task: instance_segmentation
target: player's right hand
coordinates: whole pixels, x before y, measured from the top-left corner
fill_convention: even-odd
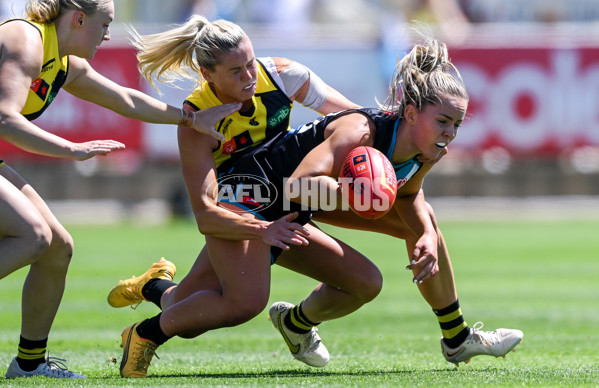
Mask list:
[[[76,160],[81,161],[89,159],[97,155],[106,155],[113,151],[122,150],[126,148],[124,144],[117,141],[111,140],[96,140],[80,143],[75,143],[73,151],[71,157]]]

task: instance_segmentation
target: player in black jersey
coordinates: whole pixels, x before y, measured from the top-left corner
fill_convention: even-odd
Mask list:
[[[298,137],[313,131],[323,134],[324,139],[313,148],[308,150],[287,181],[286,192],[290,200],[305,205],[311,205],[312,196],[303,194],[310,191],[309,186],[325,187],[326,196],[340,196],[340,185],[336,179],[347,154],[357,146],[373,146],[385,154],[394,166],[398,180],[397,196],[393,208],[380,219],[366,220],[349,211],[320,211],[315,213],[313,219],[346,228],[379,232],[405,240],[410,262],[406,269],[413,271],[413,280],[437,317],[442,332],[441,349],[446,360],[457,365],[479,355],[504,356],[521,342],[523,334],[520,330],[500,329],[490,332],[481,330],[482,322],[469,327],[463,318],[457,295],[449,253],[431,207],[425,202],[422,184],[425,175],[445,152],[448,145],[454,139],[465,116],[469,99],[459,72],[449,60],[446,45],[428,37],[423,45],[417,45],[398,64],[392,81],[388,100],[379,110],[372,109],[350,110],[327,116],[297,130]],[[306,311],[315,323],[347,313],[339,300],[326,303],[318,288],[296,307],[283,301],[273,304],[270,309],[270,316],[283,336],[287,339],[279,318],[283,313],[292,318],[285,321],[287,329],[308,328],[311,322],[306,319]],[[293,267],[285,262],[285,252],[279,260],[282,265],[302,273],[309,273],[310,269],[298,260]],[[311,142],[292,140],[291,145]],[[291,190],[290,185],[301,186]],[[285,147],[285,153],[289,153],[289,147]]]

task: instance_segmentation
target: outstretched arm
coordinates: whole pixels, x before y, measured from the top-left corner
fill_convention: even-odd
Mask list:
[[[438,245],[439,237],[433,223],[426,204],[422,190],[415,194],[397,198],[393,209],[401,219],[407,228],[411,230],[414,236],[413,238],[406,238],[406,245],[409,251],[410,258],[410,263],[406,268],[414,272],[413,283],[421,283],[435,275],[439,272],[438,261]]]
[[[215,130],[215,125],[222,119],[238,110],[242,104],[237,103],[221,105],[197,112],[185,111],[158,100],[140,91],[122,86],[112,81],[95,71],[85,59],[70,56],[69,74],[64,89],[77,97],[104,107],[124,116],[146,122],[179,125],[190,127],[201,133],[207,134],[219,140],[224,140],[223,136]]]
[[[48,156],[70,158],[77,160],[84,160],[97,155],[107,154],[115,150],[123,149],[124,145],[118,142],[110,140],[99,140],[81,143],[74,143],[45,131],[27,120],[21,113],[26,103],[32,81],[37,77],[42,66],[43,56],[43,47],[39,31],[28,23],[15,21],[10,24],[10,28],[2,28],[0,32],[0,137],[18,147],[30,152]]]

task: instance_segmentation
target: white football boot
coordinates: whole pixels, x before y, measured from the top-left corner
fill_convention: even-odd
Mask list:
[[[284,323],[284,319],[295,305],[285,302],[276,302],[269,308],[269,319],[280,333],[287,344],[290,351],[294,358],[308,365],[316,367],[323,367],[328,363],[330,358],[329,353],[316,332],[317,328],[313,327],[310,332],[304,334],[296,333],[288,329]]]
[[[456,348],[449,348],[441,338],[442,353],[447,361],[453,363],[457,366],[462,362],[469,363],[471,357],[482,355],[488,355],[498,357],[505,357],[508,352],[515,351],[514,348],[522,342],[523,334],[521,330],[507,329],[501,328],[491,332],[479,330],[484,326],[482,322],[478,322],[471,328],[470,333],[464,342]]]
[[[7,378],[29,377],[40,376],[55,378],[87,379],[86,377],[80,374],[68,370],[64,359],[52,357],[48,357],[47,362],[40,364],[34,371],[22,371],[18,364],[15,357],[10,364],[5,376]]]

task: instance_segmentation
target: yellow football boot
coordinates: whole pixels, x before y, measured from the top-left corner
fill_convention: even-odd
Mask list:
[[[154,342],[142,338],[137,334],[136,329],[141,322],[135,324],[126,328],[121,335],[122,342],[123,354],[120,366],[120,373],[122,377],[136,377],[134,378],[146,377],[148,368],[158,346]]]
[[[133,276],[132,278],[125,280],[120,280],[117,285],[110,292],[107,299],[110,306],[117,308],[121,307],[130,306],[134,309],[145,299],[142,294],[142,288],[148,281],[154,278],[158,278],[172,281],[176,272],[176,266],[170,261],[161,258],[158,262],[154,263],[144,274],[138,277]]]

